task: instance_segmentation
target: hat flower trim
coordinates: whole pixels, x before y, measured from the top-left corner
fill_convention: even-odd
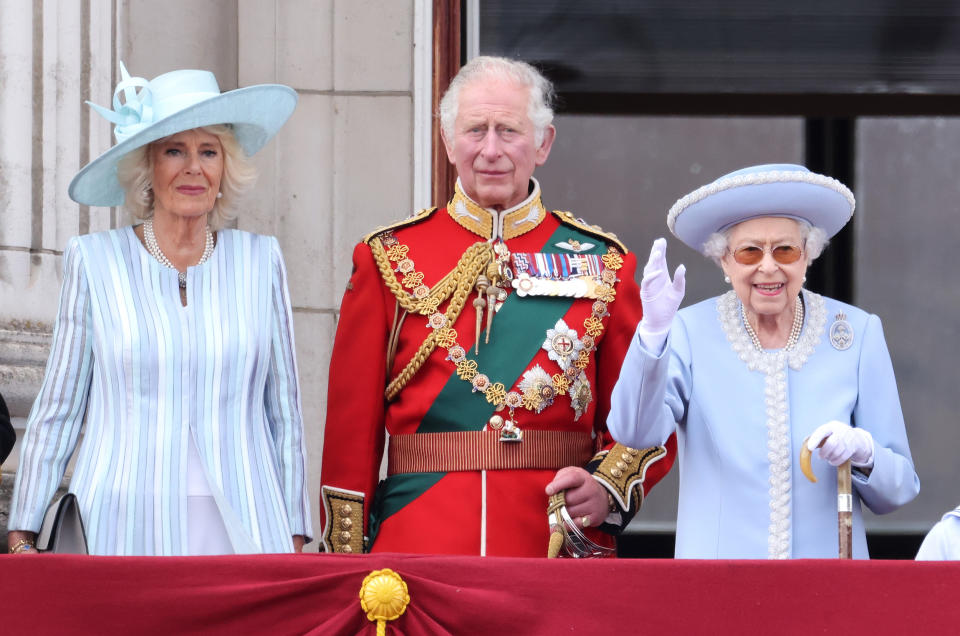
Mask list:
[[[96,112],[115,125],[114,134],[119,143],[154,123],[153,97],[148,80],[140,77],[131,77],[122,62],[120,63],[121,80],[115,89],[112,103],[113,107],[112,111],[90,101],[86,101]],[[125,103],[121,103],[120,98],[121,92],[125,99]]]
[[[855,199],[853,193],[842,183],[834,178],[812,172],[776,170],[739,175],[720,179],[714,182],[701,187],[678,200],[670,209],[667,220],[668,226],[673,229],[677,218],[684,209],[720,192],[743,186],[788,182],[805,183],[826,188],[834,191],[844,197],[850,205],[850,212],[852,216],[855,206]]]

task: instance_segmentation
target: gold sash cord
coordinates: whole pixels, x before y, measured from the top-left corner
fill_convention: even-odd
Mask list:
[[[575,431],[545,431],[524,429],[522,442],[501,442],[499,431],[466,431],[394,435],[390,437],[388,453],[388,474],[490,470],[543,469],[557,470],[566,466],[584,466],[593,456],[594,441],[590,433]]]

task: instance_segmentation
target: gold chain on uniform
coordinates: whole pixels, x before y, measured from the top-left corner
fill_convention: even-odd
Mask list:
[[[520,406],[538,413],[544,401],[552,398],[553,394],[564,395],[572,383],[589,363],[590,355],[604,329],[603,318],[608,315],[607,306],[615,300],[616,272],[623,266],[623,257],[615,247],[609,245],[608,252],[601,257],[604,267],[591,313],[584,321],[585,336],[580,340],[584,345],[573,364],[562,373],[554,374],[546,397],[532,387],[522,395],[515,391],[507,392],[503,382],[492,382],[487,375],[480,372],[476,361],[467,358],[466,351],[457,341],[458,333],[451,325],[456,322],[477,278],[495,257],[492,247],[488,242],[478,242],[468,248],[454,269],[445,276],[432,289],[423,284],[423,273],[416,271],[414,261],[408,257],[409,247],[400,243],[390,231],[370,241],[372,251],[386,285],[406,311],[429,316],[428,325],[433,329],[403,371],[391,381],[384,394],[389,401],[398,394],[438,345],[447,350],[447,358],[455,364],[458,377],[472,383],[474,391],[480,391],[498,411],[507,406],[512,412]],[[449,297],[450,301],[446,313],[439,313],[438,306]],[[403,274],[403,281],[397,281],[396,272]]]

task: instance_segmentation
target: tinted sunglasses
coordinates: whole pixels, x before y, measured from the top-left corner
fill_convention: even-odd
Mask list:
[[[772,246],[770,249],[772,256],[777,263],[784,264],[790,264],[794,263],[800,259],[803,252],[801,247],[787,244]],[[754,265],[760,262],[763,258],[766,248],[762,248],[758,246],[745,246],[733,251],[733,257],[736,262],[743,265]]]

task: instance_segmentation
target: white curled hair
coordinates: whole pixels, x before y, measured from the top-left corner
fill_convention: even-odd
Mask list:
[[[203,131],[217,136],[223,149],[224,166],[220,186],[221,198],[216,199],[209,218],[211,229],[218,229],[236,217],[237,207],[242,196],[256,181],[257,171],[253,163],[247,156],[234,135],[232,127],[228,125],[216,125],[198,128]],[[165,138],[131,151],[118,162],[117,178],[125,193],[124,208],[136,219],[146,220],[153,216],[154,196],[152,185],[153,168],[149,151],[152,145],[164,141]]]
[[[829,242],[826,231],[819,227],[811,225],[808,221],[800,219],[792,219],[798,224],[806,255],[808,265],[821,255]],[[719,267],[722,259],[729,249],[729,237],[735,225],[720,231],[712,233],[703,244],[702,251],[703,255],[713,260]]]
[[[547,129],[551,124],[554,116],[553,105],[555,94],[553,84],[535,68],[527,63],[502,57],[488,56],[477,56],[464,65],[453,79],[439,104],[439,115],[441,127],[448,142],[452,145],[454,141],[454,126],[458,111],[460,93],[463,87],[483,79],[496,79],[512,81],[529,89],[529,101],[527,114],[533,124],[535,143],[538,148],[543,142]]]

